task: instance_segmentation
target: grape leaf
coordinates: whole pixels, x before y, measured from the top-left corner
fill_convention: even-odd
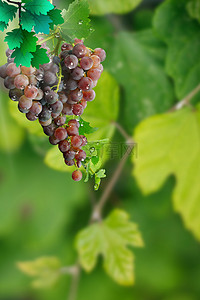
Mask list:
[[[36,47],[37,39],[34,35],[36,34],[33,32],[29,32],[25,30],[21,31],[23,32],[23,40],[21,44],[21,50],[24,55],[28,52],[34,52],[36,51]]]
[[[193,0],[188,2],[186,8],[187,6],[187,10],[191,18],[193,18],[199,21],[200,23],[200,0]]]
[[[81,135],[89,134],[95,132],[97,129],[98,131],[98,128],[94,128],[90,126],[90,123],[86,121],[81,118],[80,117],[79,124],[80,122],[79,133]]]
[[[21,15],[21,21],[22,29],[29,31],[27,32],[31,32],[31,31],[34,25],[35,26],[36,24],[34,19],[34,15],[32,14],[28,11],[24,12],[22,10]]]
[[[158,9],[153,22],[156,34],[167,44],[168,48],[166,62],[166,72],[173,78],[175,85],[176,95],[178,99],[181,99],[197,86],[199,82],[200,70],[200,56],[199,58],[200,44],[199,38],[200,32],[200,24],[189,17],[186,8],[188,1],[184,0],[177,1],[175,0],[168,0],[161,5]],[[195,96],[194,101],[199,100]]]
[[[15,16],[16,13],[18,9],[18,6],[16,6],[10,5],[5,2],[4,2],[1,0],[0,1],[0,21],[6,23],[7,25],[9,21],[12,21]]]
[[[61,268],[61,264],[58,258],[56,257],[41,257],[33,261],[19,262],[17,264],[18,268],[24,273],[32,277],[36,277],[36,279],[32,282],[32,286],[36,288],[47,287],[51,287],[59,278],[61,274],[60,275],[59,269]]]
[[[154,192],[159,189],[170,175],[174,174],[176,178],[176,186],[173,195],[174,207],[176,211],[180,213],[184,221],[186,227],[192,231],[196,238],[200,240],[200,186],[199,184],[200,170],[199,166],[200,162],[200,105],[195,112],[192,108],[186,108],[176,112],[154,116],[142,122],[136,129],[134,137],[139,145],[139,159],[134,159],[135,165],[134,174],[142,191],[146,194]]]
[[[50,29],[49,28],[49,23],[52,23],[52,21],[49,16],[41,14],[40,15],[34,14],[33,15],[34,21],[36,25],[35,24],[34,29],[36,33],[40,33],[40,32],[45,34],[49,34]]]
[[[75,0],[71,5],[70,3],[68,10],[63,10],[63,11],[62,15],[64,19],[64,23],[61,25],[62,35],[65,39],[70,38],[72,41],[75,37],[80,39],[88,37],[91,32],[93,31],[90,25],[89,12],[90,14],[89,6],[87,0]]]
[[[76,238],[76,248],[79,254],[79,259],[82,266],[88,273],[93,270],[97,262],[97,258],[100,254],[103,255],[104,264],[103,262],[105,271],[118,283],[124,285],[132,285],[134,282],[134,270],[133,266],[134,262],[134,258],[132,252],[125,246],[130,245],[135,247],[139,247],[143,246],[142,236],[138,230],[137,225],[129,221],[129,215],[124,211],[116,209],[103,221],[89,226],[78,234]]]
[[[54,9],[49,11],[47,15],[48,15],[53,22],[53,25],[51,22],[50,27],[53,31],[54,25],[58,25],[64,23],[64,20],[62,16],[62,11],[58,9],[54,8]]]
[[[91,14],[98,15],[102,15],[111,13],[124,14],[129,12],[138,6],[142,1],[143,0],[113,0],[109,1],[105,0],[98,1],[100,0],[88,0],[88,1],[90,5]]]
[[[94,190],[96,191],[98,190],[101,183],[101,179],[105,178],[106,176],[105,172],[107,171],[104,169],[100,169],[99,171],[95,173],[95,181]]]
[[[55,7],[47,0],[23,0],[23,3],[25,3],[24,8],[34,14],[40,15],[41,14],[47,15],[48,11],[52,10]]]
[[[4,31],[7,27],[9,25],[4,22],[0,21],[0,31]]]
[[[23,54],[22,50],[20,48],[16,48],[12,54],[11,57],[16,59],[14,60],[15,64],[16,62],[17,68],[20,64],[27,67],[30,67],[31,63],[31,58],[32,60],[33,56],[32,54],[27,52],[28,53]]]
[[[5,43],[6,41],[10,49],[12,49],[19,48],[20,46],[21,41],[22,43],[23,37],[23,36],[21,28],[16,28],[18,29],[15,29],[10,32],[8,32],[6,37],[5,38]]]
[[[31,61],[31,65],[34,67],[39,68],[40,63],[41,64],[44,64],[49,62],[49,56],[48,58],[46,51],[48,50],[40,48],[40,46],[36,46],[36,50],[33,54],[33,57]]]

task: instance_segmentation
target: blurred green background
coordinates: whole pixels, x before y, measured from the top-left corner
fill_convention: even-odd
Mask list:
[[[6,90],[1,86],[0,97],[0,300],[44,300],[67,299],[70,281],[70,277],[64,276],[52,289],[34,290],[31,286],[31,280],[17,269],[15,262],[34,259],[44,255],[58,256],[64,265],[74,264],[77,256],[74,246],[74,238],[77,232],[87,225],[90,216],[92,199],[98,199],[112,175],[119,161],[111,158],[106,164],[107,176],[98,192],[93,192],[92,184],[76,183],[72,182],[70,173],[60,172],[50,168],[44,162],[45,153],[51,148],[46,137],[41,135],[34,129],[29,129],[13,117]],[[143,196],[131,174],[133,165],[128,161],[106,207],[105,216],[114,206],[127,210],[132,220],[138,224],[145,242],[144,249],[134,249],[136,284],[132,287],[122,287],[113,282],[102,270],[101,264],[90,274],[82,273],[77,300],[162,300],[200,300],[200,246],[191,233],[186,230],[180,216],[174,212],[171,197],[176,180],[171,176],[160,191],[149,196]],[[104,120],[103,110],[110,109],[110,114],[105,113],[105,123],[112,121],[112,106],[118,105],[113,102],[112,97],[120,87],[120,98],[118,122],[131,134],[138,123],[148,116],[168,110],[176,100],[173,83],[164,73],[164,63],[167,46],[155,37],[151,29],[152,19],[156,9],[161,1],[145,0],[137,8],[122,15],[116,14],[108,14],[101,16],[91,16],[91,22],[95,31],[86,41],[86,45],[92,48],[101,47],[107,51],[107,59],[104,65],[106,70],[114,79],[102,81],[106,96],[100,118]],[[113,142],[120,142],[124,140],[117,131],[113,132],[113,126],[111,132]],[[67,8],[71,1],[54,1],[58,8]],[[4,64],[6,46],[2,41],[0,62]],[[84,114],[95,124],[94,113],[92,109]],[[96,115],[102,98],[97,95],[96,106]],[[111,101],[112,105],[107,107],[105,103]]]

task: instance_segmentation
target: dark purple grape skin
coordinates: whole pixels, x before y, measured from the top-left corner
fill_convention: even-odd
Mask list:
[[[58,116],[58,117],[54,119],[54,123],[58,126],[63,126],[65,124],[66,120],[66,116]]]
[[[61,61],[61,60],[58,56],[54,56],[53,59],[53,63],[59,65],[59,64]]]
[[[42,111],[39,115],[39,120],[43,122],[44,122],[48,121],[51,117],[51,111],[45,106],[44,105]]]
[[[54,123],[49,124],[51,125],[45,126],[43,128],[44,133],[48,136],[50,136],[54,135],[54,133],[57,127]]]
[[[81,116],[83,113],[84,109],[82,105],[80,104],[75,104],[74,106],[73,104],[73,109],[72,110],[73,114],[77,116]]]
[[[22,113],[28,113],[29,111],[29,109],[22,109],[19,105],[18,103],[18,110]]]
[[[69,54],[69,51],[67,50],[65,50],[61,52],[60,57],[61,59],[65,59]]]
[[[73,49],[73,46],[71,44],[65,43],[63,45],[62,43],[61,50],[63,51],[68,50],[68,51]]]
[[[93,87],[93,82],[91,78],[87,77],[83,77],[78,83],[79,90],[80,89],[84,91],[88,91],[92,89]]]
[[[67,102],[68,98],[66,94],[64,93],[66,92],[60,92],[59,94],[58,92],[58,97],[59,99],[63,104]]]
[[[78,58],[74,55],[70,55],[66,56],[66,57],[64,61],[66,67],[71,70],[71,69],[75,69],[77,67],[78,63]]]
[[[69,150],[63,153],[64,158],[66,161],[70,161],[74,159],[76,154],[76,152],[72,150]]]
[[[82,90],[78,89],[75,90],[70,92],[70,97],[73,102],[78,102],[83,98],[83,94]]]
[[[64,84],[64,89],[72,91],[73,90],[77,89],[78,85],[78,82],[72,79],[67,80]]]
[[[75,119],[71,119],[68,123],[68,126],[76,126],[78,129],[80,126],[80,125],[79,121]]]
[[[69,141],[65,140],[61,141],[60,141],[58,146],[60,151],[63,153],[68,151],[69,149],[70,151],[70,145]]]
[[[4,80],[4,86],[8,89],[14,89],[15,88],[14,79],[15,78],[11,77],[7,76]]]
[[[79,43],[75,45],[72,51],[72,52],[77,58],[81,58],[85,56],[87,53],[87,48],[81,43]]]
[[[56,83],[57,82],[57,78],[56,74],[55,74],[50,71],[46,71],[44,74],[43,80],[49,85],[52,85]]]
[[[73,106],[67,103],[66,102],[63,106],[63,111],[61,112],[65,115],[73,115],[72,108]]]
[[[26,118],[30,121],[34,121],[38,119],[38,117],[34,114],[30,112],[32,111],[30,111],[26,114]]]
[[[62,112],[63,108],[63,103],[62,102],[58,100],[59,101],[57,101],[53,104],[50,106],[52,113],[56,114],[60,114]]]
[[[79,136],[72,136],[71,140],[71,144],[73,148],[80,148],[82,144],[82,138]]]
[[[0,77],[4,79],[7,77],[7,71],[6,73],[7,65],[9,64],[5,64],[1,66],[0,67]]]
[[[60,127],[56,129],[54,133],[55,138],[56,138],[60,141],[65,140],[68,136],[67,132],[65,128]]]
[[[79,80],[83,77],[85,73],[83,69],[79,67],[77,67],[72,71],[71,76],[71,78],[75,80]]]
[[[12,101],[19,101],[20,97],[23,95],[23,91],[19,89],[14,88],[14,89],[9,90],[9,96]]]
[[[67,127],[67,130],[68,136],[72,136],[79,135],[79,131],[77,126],[73,125],[69,125],[71,126]]]
[[[75,159],[78,161],[82,161],[86,159],[86,155],[87,156],[85,151],[84,150],[80,150],[75,156]]]
[[[38,117],[38,116],[41,112],[42,110],[42,106],[40,102],[38,101],[33,101],[32,107],[30,108],[30,112]]]
[[[57,145],[59,142],[59,140],[54,137],[56,136],[53,135],[49,137],[49,142],[53,145]]]
[[[65,160],[65,164],[68,166],[73,166],[75,164],[74,161],[75,160],[71,160],[69,161]]]
[[[46,91],[45,93],[45,97],[44,95],[46,101],[47,101],[48,104],[54,104],[58,99],[58,94],[57,94],[52,90],[49,92]]]

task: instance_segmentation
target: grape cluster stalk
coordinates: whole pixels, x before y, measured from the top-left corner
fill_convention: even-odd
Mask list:
[[[87,138],[79,133],[80,122],[77,117],[82,115],[89,102],[94,100],[96,95],[93,89],[96,85],[103,71],[103,66],[101,63],[106,59],[106,54],[104,50],[100,48],[93,50],[85,46],[82,40],[75,39],[73,44],[66,43],[62,44],[59,56],[54,55],[50,57],[50,62],[46,64],[40,65],[39,69],[32,67],[21,66],[17,67],[11,55],[13,51],[8,48],[6,52],[7,58],[7,63],[0,67],[0,75],[4,80],[4,85],[9,91],[9,96],[11,100],[18,102],[18,108],[21,113],[26,114],[26,118],[30,121],[34,121],[39,120],[44,132],[49,138],[49,142],[53,145],[57,145],[63,155],[66,166],[76,166],[77,169],[72,173],[72,179],[79,182],[82,178],[82,173],[79,169],[86,158],[86,152],[81,148],[87,144]]]

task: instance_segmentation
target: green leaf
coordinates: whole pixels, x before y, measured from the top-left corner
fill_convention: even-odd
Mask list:
[[[138,6],[142,1],[143,0],[112,0],[108,1],[104,0],[98,1],[100,0],[88,0],[88,1],[90,5],[91,14],[98,15],[102,15],[111,13],[124,14],[129,12]]]
[[[22,29],[27,30],[29,32],[31,32],[33,28],[36,24],[35,21],[33,13],[32,15],[29,11],[23,12],[22,10],[21,15],[21,21]]]
[[[34,52],[36,51],[36,47],[37,39],[34,32],[29,32],[25,30],[23,30],[23,40],[21,44],[21,50],[24,55],[28,52]]]
[[[49,11],[48,14],[48,15],[52,21],[53,23],[54,24],[50,24],[50,27],[53,31],[54,25],[56,25],[63,24],[64,22],[64,20],[62,16],[62,11],[58,9],[54,8],[54,9]]]
[[[102,139],[111,138],[115,130],[115,126],[112,122],[117,120],[119,111],[119,100],[120,96],[119,91],[119,87],[116,81],[108,72],[104,71],[102,74],[100,79],[97,85],[94,89],[96,93],[96,97],[95,100],[89,103],[84,113],[84,118],[90,123],[92,127],[98,128],[98,130],[91,134],[90,133],[89,139],[92,141],[97,141]]]
[[[143,246],[142,236],[138,230],[137,225],[129,221],[129,217],[127,213],[121,210],[116,209],[104,221],[89,226],[78,234],[76,238],[76,248],[79,254],[79,259],[82,266],[88,273],[93,270],[97,262],[97,257],[101,254],[103,257],[104,262],[103,263],[105,271],[118,283],[122,285],[132,285],[134,282],[134,258],[132,252],[125,246],[131,245],[135,247],[139,247]]]
[[[99,157],[97,156],[92,156],[91,160],[94,165],[96,165],[99,161]]]
[[[63,11],[62,15],[64,19],[64,23],[61,25],[62,35],[65,39],[69,38],[72,40],[75,38],[83,39],[81,38],[87,38],[92,31],[90,24],[89,14],[90,12],[88,2],[87,0],[75,0],[71,5],[70,3],[68,10],[63,10]]]
[[[95,181],[94,190],[96,191],[98,190],[101,183],[101,179],[106,177],[106,173],[105,175],[106,170],[104,169],[99,170],[96,174],[95,172]]]
[[[22,50],[20,48],[16,48],[12,54],[11,57],[16,59],[14,60],[15,64],[16,62],[17,68],[20,64],[27,67],[30,67],[31,63],[31,58],[32,60],[33,56],[31,53],[27,53],[23,54]]]
[[[23,36],[21,28],[19,28],[12,30],[13,31],[7,33],[5,40],[5,42],[7,42],[9,48],[12,49],[19,48],[20,46],[20,44],[23,40]]]
[[[48,12],[54,8],[54,6],[47,0],[23,0],[24,4],[25,2],[24,8],[34,14],[40,15],[41,14],[47,15]]]
[[[4,31],[7,27],[9,25],[4,22],[0,21],[0,31]]]
[[[10,5],[5,2],[4,2],[1,0],[0,1],[0,21],[6,23],[7,25],[9,21],[12,21],[15,16],[16,13],[18,9],[18,6],[16,6]]]
[[[36,277],[36,278],[32,283],[33,287],[38,288],[47,287],[51,287],[59,278],[61,274],[60,275],[59,269],[61,268],[61,264],[58,258],[56,257],[41,257],[33,261],[19,262],[17,264],[18,268],[24,273],[32,277]]]
[[[174,96],[171,82],[165,72],[162,60],[165,45],[156,38],[154,36],[151,30],[145,30],[138,33],[120,32],[114,43],[111,52],[111,56],[107,58],[108,69],[118,82],[124,87],[123,112],[123,125],[131,135],[133,127],[143,119],[153,114],[163,112],[169,109],[172,105],[174,100]]]
[[[200,0],[193,0],[188,2],[186,7],[189,14],[191,18],[193,18],[199,21],[200,23]]]
[[[200,56],[199,58],[200,44],[199,38],[200,32],[200,26],[194,19],[189,18],[186,9],[187,0],[182,0],[178,1],[174,0],[168,0],[161,5],[158,9],[154,19],[154,28],[157,35],[167,44],[168,48],[166,63],[166,68],[167,72],[174,80],[177,98],[181,99],[197,86],[199,82],[200,68]],[[195,97],[194,101],[198,99]]]
[[[32,57],[31,64],[32,66],[37,68],[38,69],[40,64],[44,64],[49,62],[49,56],[48,58],[46,51],[48,50],[40,48],[42,46],[36,46],[36,50],[33,54],[33,59]]]
[[[146,194],[154,192],[159,189],[170,175],[174,174],[176,178],[176,186],[173,195],[174,207],[176,211],[180,213],[187,228],[192,231],[196,238],[200,239],[200,186],[198,180],[200,176],[200,170],[199,166],[200,162],[200,107],[195,111],[188,108],[172,113],[154,116],[141,123],[136,129],[134,137],[139,145],[139,156],[136,160],[133,158],[135,165],[134,174],[142,191]]]
[[[81,135],[83,135],[92,133],[98,130],[98,128],[94,128],[90,126],[90,123],[86,121],[81,118],[80,117],[79,124],[80,122],[79,133]]]
[[[40,33],[49,34],[50,30],[49,27],[52,22],[51,18],[49,16],[41,14],[40,15],[34,14],[33,15],[35,24],[34,29],[36,33]]]

